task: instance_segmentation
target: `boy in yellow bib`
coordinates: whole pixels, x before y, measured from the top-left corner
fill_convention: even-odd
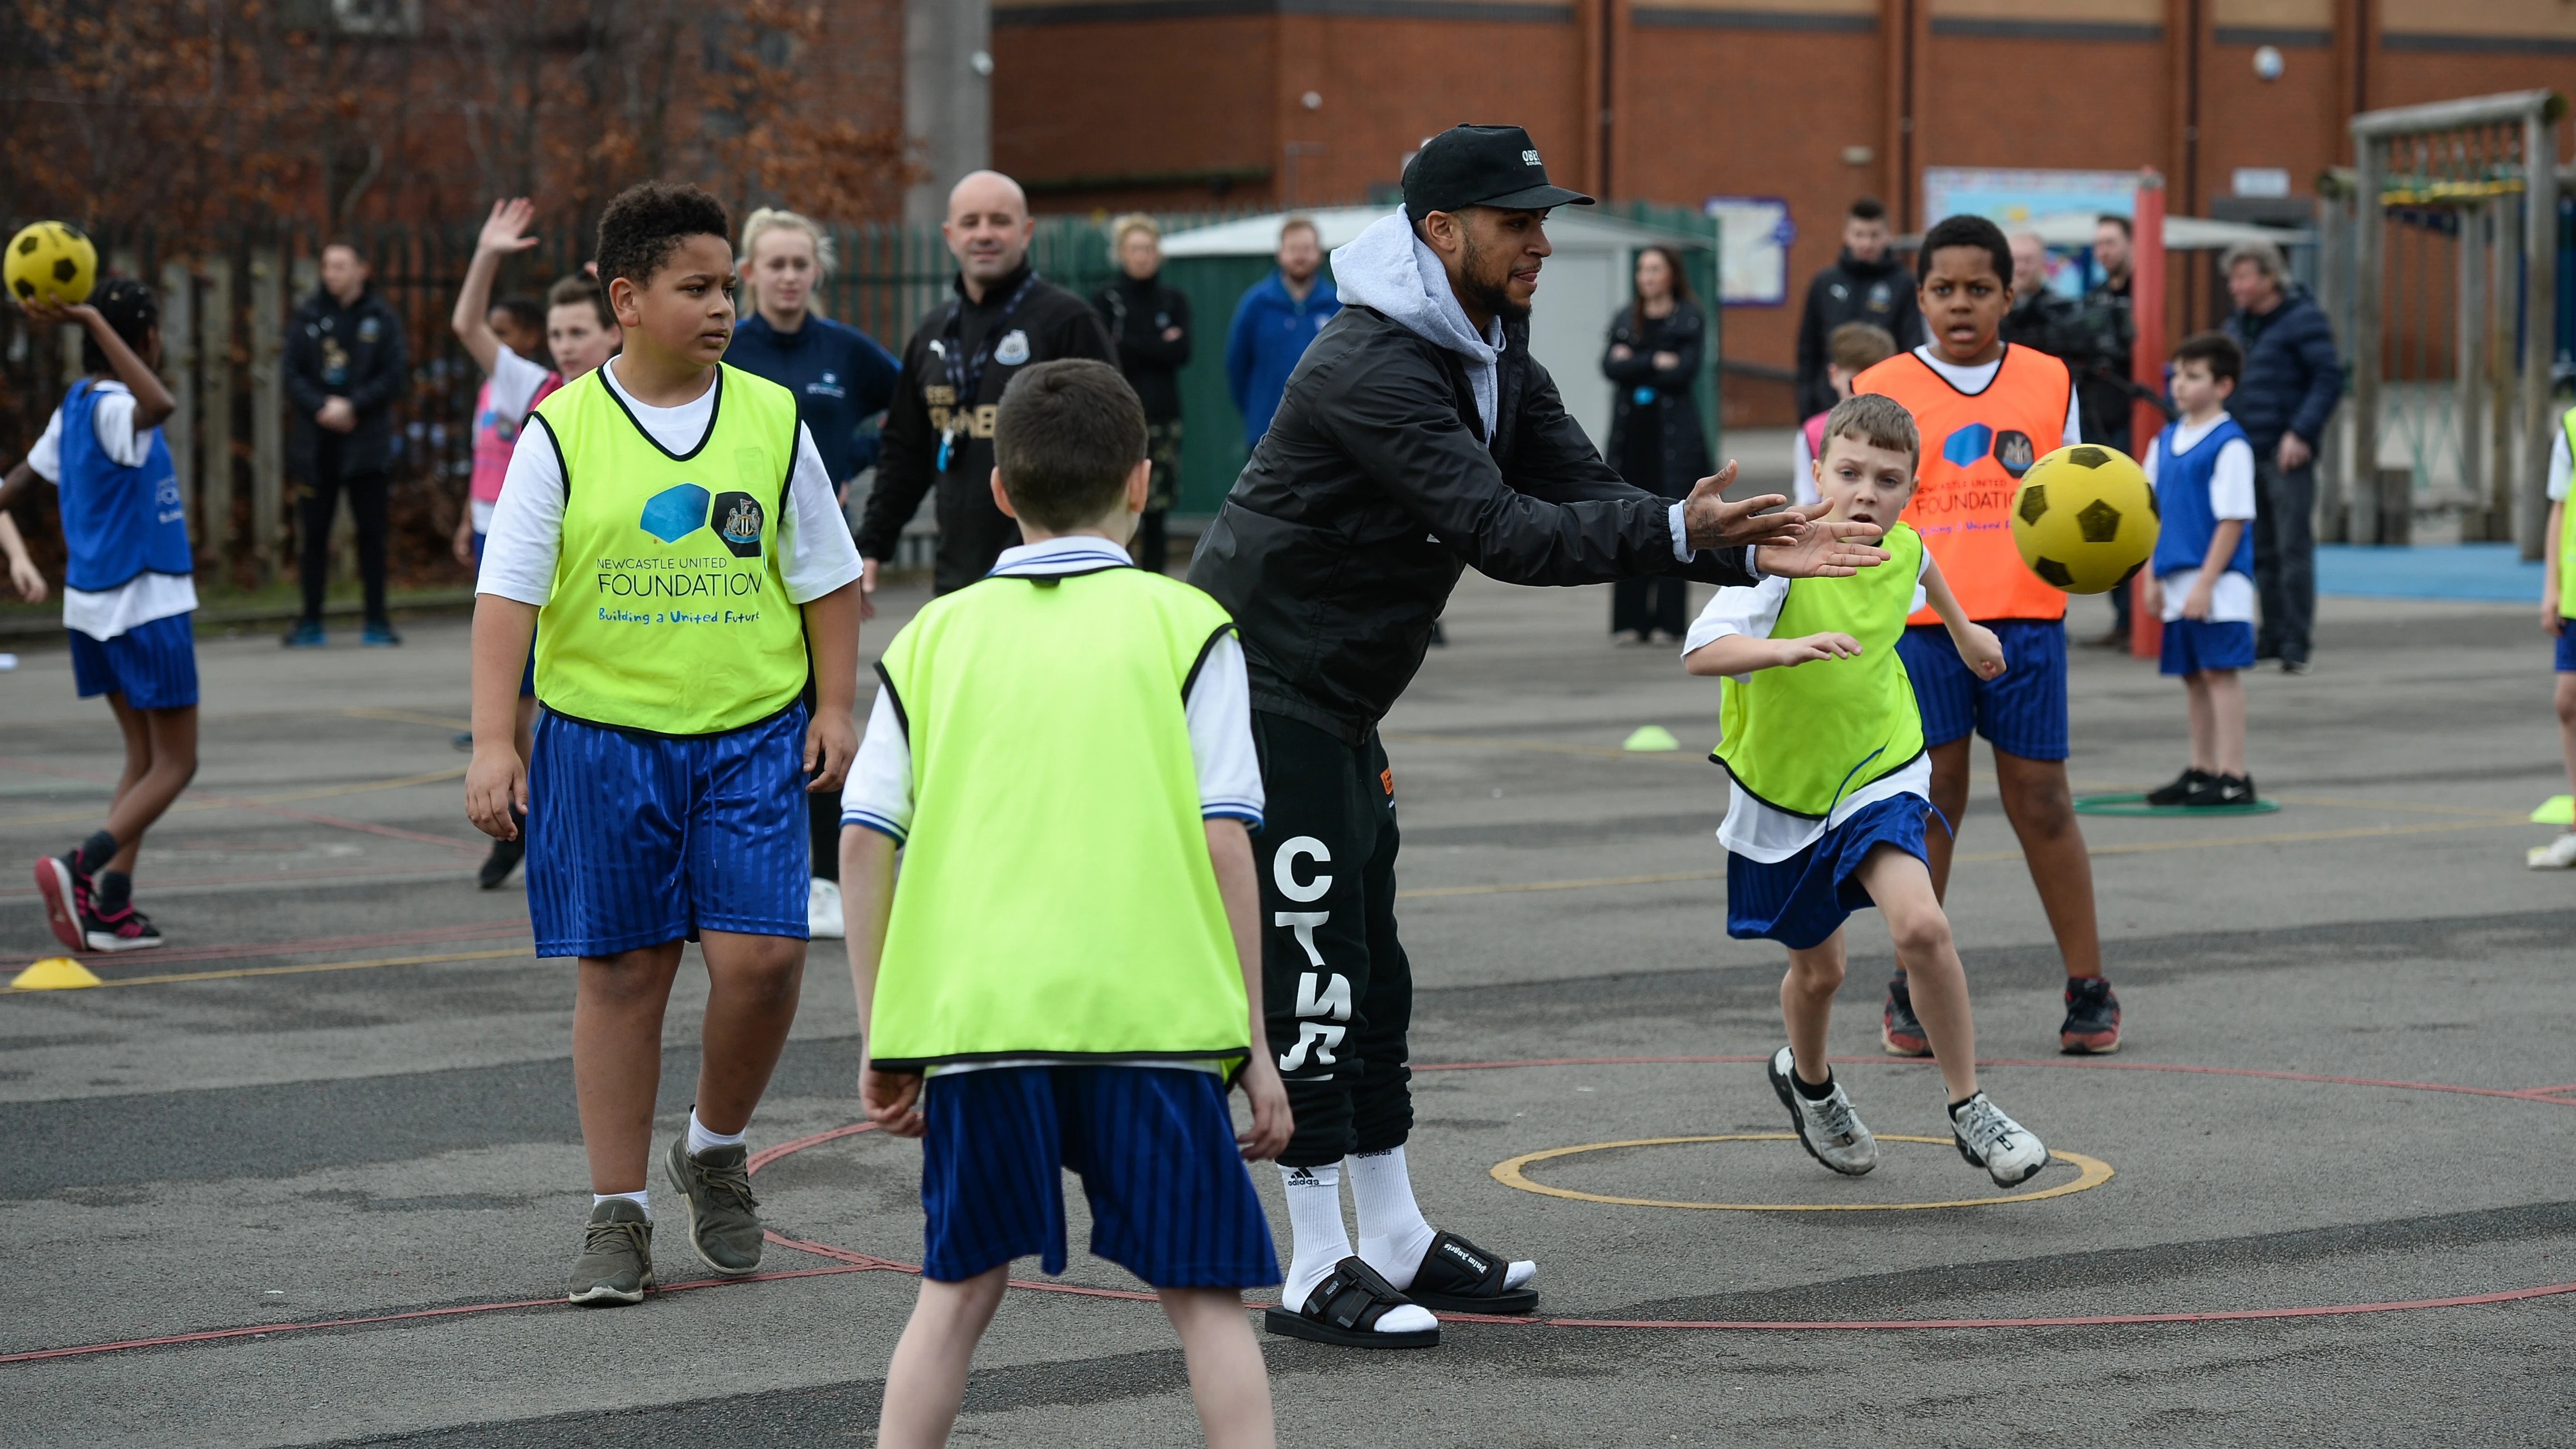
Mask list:
[[[1146,505],[1151,474],[1143,405],[1113,367],[1091,360],[1033,364],[1002,395],[994,432],[993,498],[1023,533],[984,579],[934,600],[891,642],[877,668],[883,682],[843,799],[842,866],[848,949],[865,1040],[861,1096],[878,1127],[923,1141],[924,1283],[887,1375],[877,1444],[892,1449],[944,1444],[960,1405],[972,1351],[1003,1297],[1011,1260],[1036,1253],[1049,1275],[1066,1267],[1062,1171],[1079,1173],[1093,1214],[1091,1249],[1153,1286],[1181,1339],[1207,1443],[1220,1449],[1268,1449],[1274,1437],[1266,1373],[1238,1291],[1281,1281],[1267,1225],[1244,1162],[1277,1158],[1293,1129],[1261,1014],[1259,898],[1251,842],[1264,808],[1244,658],[1228,614],[1197,588],[1132,566],[1125,548]],[[1230,1078],[1246,1086],[1253,1126],[1238,1138],[1225,1101]]]
[[[1870,904],[1884,914],[1947,1089],[1952,1137],[1963,1157],[2005,1187],[2028,1179],[2047,1163],[2046,1148],[1978,1090],[1967,982],[1924,856],[1930,779],[1916,699],[1895,646],[1911,613],[1929,603],[1967,669],[1989,681],[2004,672],[2003,650],[1993,630],[1969,621],[1917,533],[1897,520],[1914,488],[1920,439],[1908,410],[1887,396],[1864,394],[1840,402],[1827,417],[1813,481],[1833,520],[1880,524],[1891,563],[1844,578],[1766,578],[1755,586],[1721,588],[1689,632],[1683,657],[1689,674],[1723,677],[1723,740],[1713,757],[1732,777],[1731,806],[1717,834],[1728,850],[1729,935],[1780,940],[1791,956],[1780,994],[1789,1043],[1772,1056],[1766,1071],[1805,1148],[1827,1167],[1854,1176],[1876,1166],[1877,1146],[1826,1063],[1831,1001],[1845,974],[1844,921]]]
[[[697,1258],[721,1275],[753,1272],[763,1247],[743,1136],[793,1022],[806,946],[809,836],[804,794],[838,788],[853,752],[859,561],[819,456],[786,389],[720,363],[732,333],[734,270],[724,207],[697,188],[646,183],[617,196],[599,221],[597,264],[625,343],[619,356],[545,398],[514,451],[486,541],[472,642],[474,755],[465,781],[469,818],[497,839],[515,838],[514,805],[533,840],[527,884],[537,955],[579,957],[571,1054],[594,1203],[568,1296],[578,1304],[636,1303],[654,1283],[647,1177],[665,1008],[686,940],[700,941],[710,981],[694,1107],[663,1159]],[[546,710],[524,770],[514,742],[515,699],[534,628],[536,694]],[[810,654],[818,705],[810,722],[800,701]]]

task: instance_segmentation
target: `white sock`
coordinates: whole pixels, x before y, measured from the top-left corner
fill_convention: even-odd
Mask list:
[[[1409,1288],[1436,1234],[1421,1214],[1410,1184],[1405,1148],[1401,1146],[1379,1152],[1353,1155],[1345,1160],[1350,1172],[1359,1226],[1359,1256],[1399,1290]],[[1507,1265],[1504,1287],[1518,1289],[1535,1276],[1535,1262],[1514,1260]]]
[[[648,1221],[650,1217],[648,1190],[641,1189],[630,1192],[594,1194],[594,1210],[599,1204],[615,1199],[624,1199],[632,1201],[644,1210]]]
[[[690,1114],[687,1130],[686,1151],[693,1156],[715,1147],[739,1145],[745,1141],[744,1133],[722,1134],[713,1132],[703,1125],[693,1107]]]
[[[1340,1168],[1335,1165],[1307,1168],[1282,1166],[1281,1170],[1291,1232],[1291,1260],[1282,1289],[1282,1303],[1292,1311],[1300,1311],[1315,1288],[1351,1250],[1340,1209]]]

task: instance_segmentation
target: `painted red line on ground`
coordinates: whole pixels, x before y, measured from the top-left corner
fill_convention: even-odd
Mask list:
[[[2251,1078],[2474,1095],[2572,1105],[2546,1093],[2576,1089],[2506,1089],[2267,1070],[2131,1061],[2108,1061],[2097,1058],[2057,1059],[1979,1059],[1980,1067],[2025,1067],[2109,1071],[2138,1071]],[[1497,1070],[1524,1067],[1757,1063],[1769,1058],[1749,1055],[1709,1055],[1531,1059],[1524,1061],[1488,1061],[1413,1065],[1414,1072]],[[1936,1065],[1927,1058],[1858,1057],[1828,1059],[1842,1065],[1874,1064],[1927,1067]]]
[[[194,803],[239,808],[295,820],[469,851],[485,849],[484,844],[458,837],[433,835],[233,797],[186,791],[181,798]],[[57,767],[10,757],[0,757],[0,765],[62,778],[113,784],[114,776]]]
[[[1545,1326],[1567,1328],[1806,1331],[2037,1328],[2184,1324],[2359,1315],[2509,1303],[2576,1292],[2576,1281],[2531,1288],[2421,1300],[2244,1310],[2017,1318],[1790,1322],[1786,1321],[1546,1319]]]
[[[157,950],[144,959],[118,953],[73,953],[91,959],[137,960],[139,964],[201,961],[490,938],[527,933],[530,923],[525,917],[513,920],[498,920],[367,935],[354,935]]]
[[[304,1331],[355,1327],[517,1310],[574,1307],[561,1297],[553,1297],[453,1306],[355,1318],[303,1321],[222,1329],[29,1351],[0,1355],[0,1364],[4,1364],[226,1340],[265,1337]],[[661,1285],[651,1291],[651,1296],[699,1289],[847,1274],[871,1270],[854,1265],[780,1271],[733,1278],[708,1278]]]
[[[433,875],[443,874],[454,867],[444,862],[358,867],[319,870],[203,877],[171,876],[154,872],[155,887],[166,888],[265,883],[286,884],[295,882],[372,876]],[[0,890],[0,899],[35,899],[41,894],[34,887]]]

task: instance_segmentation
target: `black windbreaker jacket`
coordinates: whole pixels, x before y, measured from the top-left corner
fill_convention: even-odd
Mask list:
[[[1729,586],[1751,583],[1743,549],[1704,550],[1687,566],[1674,557],[1667,500],[1626,483],[1605,463],[1564,407],[1551,377],[1528,355],[1526,323],[1508,324],[1498,372],[1497,437],[1485,440],[1464,360],[1367,307],[1350,305],[1322,329],[1292,374],[1280,409],[1199,545],[1187,578],[1227,607],[1242,632],[1254,708],[1306,722],[1354,746],[1365,741],[1416,673],[1448,596],[1466,565],[1500,581],[1530,585],[1582,585],[1661,573]]]

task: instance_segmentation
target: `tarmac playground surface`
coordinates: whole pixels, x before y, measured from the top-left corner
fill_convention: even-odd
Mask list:
[[[1536,1322],[1453,1322],[1433,1352],[1363,1354],[1266,1337],[1283,1443],[1343,1449],[1692,1444],[2566,1443],[2575,1419],[2576,1150],[2576,878],[2524,870],[2531,807],[2561,790],[2547,646],[2518,604],[2328,600],[2311,677],[2249,676],[2253,774],[2280,814],[2212,820],[2089,818],[2109,972],[2127,1007],[2127,1046],[2108,1060],[2057,1057],[2060,966],[1982,760],[1949,902],[1973,986],[1986,1087],[2066,1159],[2007,1195],[1948,1147],[1932,1069],[1882,1057],[1874,1031],[1890,954],[1877,918],[1860,916],[1832,1037],[1844,1079],[1887,1148],[1874,1175],[1839,1179],[1790,1143],[1758,1062],[1778,1045],[1778,947],[1725,939],[1715,683],[1683,677],[1671,650],[1612,647],[1606,590],[1520,591],[1470,578],[1388,735],[1405,829],[1402,918],[1417,975],[1414,1177],[1431,1222],[1540,1265]],[[0,998],[0,1443],[58,1445],[416,1443],[441,1446],[867,1443],[920,1242],[915,1146],[855,1132],[853,1004],[839,944],[817,944],[796,1032],[752,1135],[771,1246],[759,1281],[714,1283],[692,1261],[662,1189],[661,1291],[638,1308],[578,1311],[558,1301],[588,1203],[568,1068],[571,962],[531,958],[521,893],[473,890],[482,843],[461,816],[464,623],[412,623],[404,649],[283,653],[270,636],[201,641],[204,764],[193,794],[149,836],[138,896],[171,939],[167,950],[91,961],[107,987]],[[959,1444],[1195,1444],[1177,1344],[1121,1271],[1087,1257],[1076,1192],[1072,1289],[1012,1294],[977,1360]],[[0,966],[56,954],[23,864],[94,829],[119,757],[101,705],[74,700],[65,654],[47,650],[0,682]],[[2182,691],[2142,660],[2072,651],[2078,790],[2143,790],[2183,763]],[[661,1134],[679,1130],[693,1081],[702,977],[684,968],[668,1023]],[[1622,754],[1641,724],[1671,728],[1682,752]],[[921,597],[910,593],[867,630],[871,657]],[[2099,633],[2108,610],[2080,600],[2075,632]],[[1256,1171],[1285,1250],[1274,1172]]]

